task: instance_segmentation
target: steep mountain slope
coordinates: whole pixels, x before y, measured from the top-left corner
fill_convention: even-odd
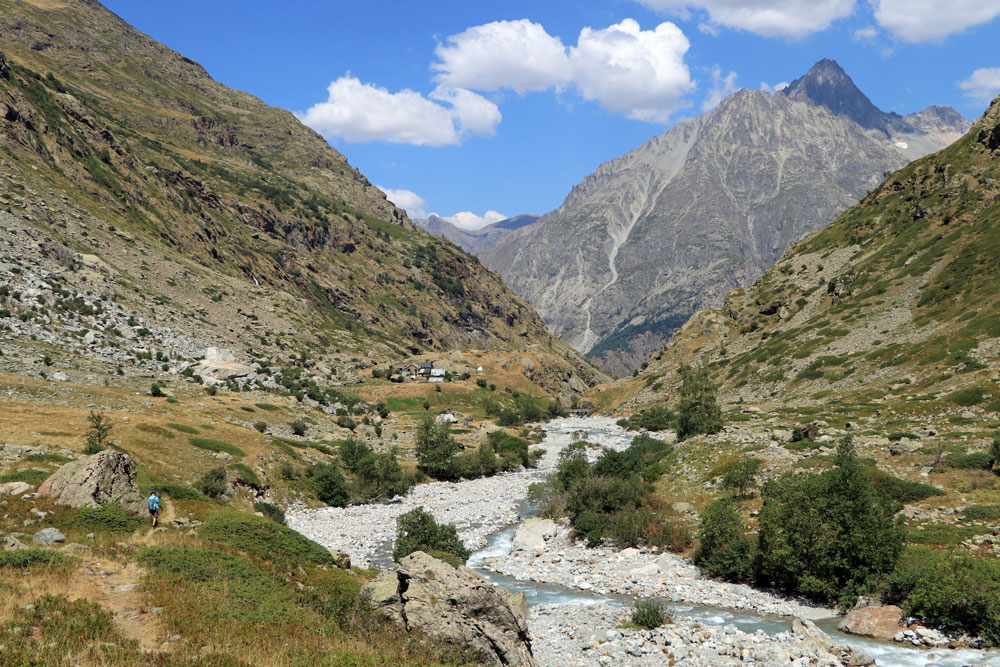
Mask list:
[[[199,65],[142,35],[94,1],[1,0],[0,7],[0,243],[4,282],[32,301],[2,308],[16,335],[66,342],[89,331],[86,351],[119,364],[156,347],[181,358],[208,344],[231,348],[241,357],[330,356],[329,363],[364,356],[378,360],[463,347],[505,352],[538,346],[553,379],[575,374],[590,382],[595,372],[549,333],[535,313],[472,257],[418,229],[335,150],[291,114],[213,81]],[[148,331],[149,340],[135,342],[121,335],[127,329]]]
[[[660,401],[677,386],[676,369],[680,363],[706,363],[721,386],[723,399],[756,403],[815,404],[830,400],[859,403],[880,403],[891,399],[930,400],[947,396],[962,406],[981,405],[1000,412],[1000,249],[1000,97],[960,141],[897,172],[823,230],[798,243],[748,289],[730,292],[722,309],[697,313],[639,375],[616,390],[625,410]]]
[[[416,225],[435,235],[448,239],[467,252],[474,254],[478,254],[507,236],[511,232],[533,223],[538,219],[538,215],[526,214],[505,219],[478,229],[463,229],[444,219],[432,214],[429,218],[413,220]]]
[[[555,333],[620,376],[629,372],[662,344],[698,309],[720,305],[727,290],[751,283],[792,243],[825,224],[875,186],[884,174],[959,137],[968,124],[953,112],[926,110],[912,123],[877,110],[834,62],[819,63],[785,95],[743,90],[727,98],[711,113],[685,121],[621,158],[605,163],[573,189],[559,208],[480,253],[485,264],[501,272],[510,287],[534,305]],[[884,124],[893,134],[859,125],[846,111],[879,128]]]

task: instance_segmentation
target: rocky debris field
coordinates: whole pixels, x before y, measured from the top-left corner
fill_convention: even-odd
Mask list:
[[[847,663],[841,661],[842,648],[810,623],[796,622],[791,631],[768,634],[761,630],[749,634],[731,625],[707,627],[696,621],[675,617],[669,624],[650,630],[629,627],[630,609],[606,604],[590,605],[547,605],[533,608],[532,627],[535,656],[542,667],[569,667],[597,665],[674,665],[719,667],[733,665],[781,665],[839,667],[844,664],[872,664],[870,656],[855,648]]]
[[[807,604],[746,586],[703,578],[690,560],[673,554],[637,549],[589,548],[569,538],[569,529],[564,527],[539,550],[514,550],[508,555],[484,559],[483,567],[516,579],[563,586],[602,595],[622,595],[634,597],[656,597],[678,602],[685,602],[778,615],[814,619],[833,616],[836,610]]]

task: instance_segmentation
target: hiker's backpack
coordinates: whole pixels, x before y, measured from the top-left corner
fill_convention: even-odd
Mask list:
[[[154,497],[150,497],[147,499],[147,503],[149,511],[155,511],[158,507],[158,498]]]

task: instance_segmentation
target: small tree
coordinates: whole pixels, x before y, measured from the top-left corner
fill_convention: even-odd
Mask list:
[[[759,459],[749,458],[730,463],[727,467],[720,484],[720,488],[733,491],[735,496],[739,498],[752,497],[757,481],[757,476],[761,463]]]
[[[349,498],[345,477],[336,464],[330,464],[320,465],[313,473],[313,481],[318,499],[330,506],[343,507],[347,505]]]
[[[352,473],[357,473],[362,460],[374,451],[366,443],[353,439],[341,441],[339,449],[340,457],[345,467]]]
[[[387,452],[379,453],[371,452],[360,461],[357,473],[362,482],[371,488],[374,495],[382,495],[390,497],[398,495],[405,495],[413,486],[412,476],[406,474],[400,465],[394,452]]]
[[[1000,437],[998,437],[993,440],[989,449],[990,467],[996,474],[1000,475]]]
[[[437,423],[434,418],[428,416],[420,424],[417,431],[415,453],[420,469],[427,474],[440,479],[453,479],[455,475],[453,456],[461,449],[450,433],[450,426],[445,422]]]
[[[98,411],[90,411],[89,415],[87,419],[90,425],[86,433],[86,446],[83,453],[90,454],[95,454],[105,449],[108,443],[110,433],[113,427],[113,421],[102,412]]]
[[[743,519],[728,500],[716,500],[708,505],[702,513],[700,519],[700,525],[697,535],[699,542],[694,558],[695,564],[708,575],[738,582],[751,580],[753,570],[753,559],[751,542],[747,535],[747,528]]]
[[[206,472],[199,480],[196,485],[199,491],[210,498],[219,498],[226,494],[226,483],[227,473],[224,467],[217,467]]]
[[[678,438],[683,439],[693,435],[715,433],[721,430],[723,425],[721,410],[716,399],[716,388],[709,380],[707,371],[703,366],[696,369],[683,364],[679,369],[682,381],[676,415]]]
[[[300,437],[305,435],[308,429],[308,425],[303,419],[299,418],[289,422],[289,426],[295,436],[300,436]]]
[[[397,561],[416,551],[423,551],[433,556],[437,552],[450,554],[463,562],[467,560],[471,554],[459,538],[454,524],[438,524],[430,513],[421,506],[412,511],[399,516],[397,520],[397,538],[392,557]]]

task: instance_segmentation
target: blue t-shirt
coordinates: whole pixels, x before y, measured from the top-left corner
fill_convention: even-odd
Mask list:
[[[149,511],[155,511],[159,509],[159,498],[154,495],[148,498],[147,501]]]

